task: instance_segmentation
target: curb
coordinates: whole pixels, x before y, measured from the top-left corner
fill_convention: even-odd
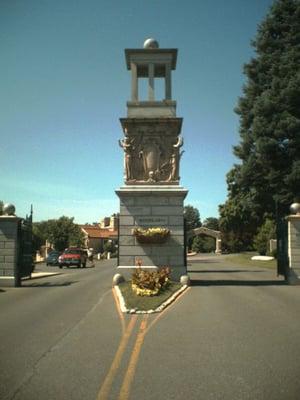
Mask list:
[[[21,278],[23,279],[21,280],[37,279],[52,276],[63,274],[60,272],[33,272],[30,277]]]
[[[157,308],[153,310],[152,309],[147,311],[140,310],[134,309],[128,309],[126,306],[124,298],[118,285],[115,285],[114,288],[118,297],[119,302],[121,311],[124,313],[135,314],[148,314],[159,313],[169,305],[182,293],[189,287],[188,285],[184,285],[171,296]]]
[[[47,273],[45,272],[34,272],[29,276],[21,278],[21,282],[26,281],[43,278],[53,276],[63,274],[60,272]],[[14,276],[1,276],[0,279],[0,287],[15,287],[15,280]]]

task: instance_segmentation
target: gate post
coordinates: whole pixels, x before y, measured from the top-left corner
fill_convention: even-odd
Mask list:
[[[218,255],[222,254],[221,240],[220,236],[217,236],[216,239],[216,247],[215,254],[220,254]]]
[[[288,282],[291,284],[295,284],[300,285],[300,203],[295,203],[291,205],[290,209],[293,214],[287,217],[288,225],[288,247],[289,263],[289,267]]]
[[[18,234],[19,226],[21,218],[14,215],[15,209],[11,207],[8,211],[4,210],[5,215],[0,216],[0,286],[20,286],[20,278],[18,272]]]
[[[188,252],[187,243],[187,222],[185,217],[184,219],[184,265],[187,269],[187,250]]]

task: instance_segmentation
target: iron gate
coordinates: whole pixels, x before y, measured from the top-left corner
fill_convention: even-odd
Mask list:
[[[277,221],[277,274],[279,275],[283,275],[287,280],[289,268],[288,245],[288,223],[286,219],[287,218],[278,218]]]

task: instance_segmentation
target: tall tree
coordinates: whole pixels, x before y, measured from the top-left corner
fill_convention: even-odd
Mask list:
[[[3,208],[4,204],[3,201],[0,200],[0,215],[4,214],[3,213]]]
[[[187,231],[201,226],[200,214],[198,209],[190,205],[186,205],[184,208],[184,217],[186,221],[186,225]]]
[[[258,229],[267,218],[275,218],[276,209],[286,213],[289,205],[300,197],[300,4],[299,0],[276,0],[265,19],[259,26],[256,38],[252,43],[256,53],[249,63],[244,66],[244,70],[247,80],[235,111],[240,117],[240,144],[234,147],[234,153],[240,160],[227,175],[228,198],[225,204],[220,206],[221,228],[225,233],[234,235],[242,244],[247,246]]]
[[[219,229],[219,219],[214,217],[209,217],[205,219],[203,223],[203,226],[210,229],[218,231]]]
[[[58,220],[51,220],[39,222],[34,224],[33,230],[34,236],[34,241],[38,247],[42,244],[47,240],[53,245],[55,249],[61,251],[70,246],[82,246],[84,241],[84,236],[79,226],[74,223],[74,218],[70,218],[65,216],[61,216]]]

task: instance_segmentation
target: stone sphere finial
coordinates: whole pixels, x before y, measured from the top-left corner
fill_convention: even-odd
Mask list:
[[[6,203],[5,205],[4,203],[3,210],[3,214],[8,216],[12,216],[16,214],[15,213],[16,210],[14,205],[10,203]]]
[[[113,286],[116,286],[125,281],[124,277],[120,274],[118,273],[114,275],[113,280]]]
[[[158,41],[153,38],[149,38],[145,40],[143,45],[144,49],[155,49],[159,48],[159,44]]]
[[[185,285],[190,286],[191,282],[190,283],[190,279],[188,275],[182,275],[180,278],[180,282],[183,287]]]
[[[293,214],[300,214],[300,203],[295,203],[297,202],[293,203],[290,207],[290,212]]]

